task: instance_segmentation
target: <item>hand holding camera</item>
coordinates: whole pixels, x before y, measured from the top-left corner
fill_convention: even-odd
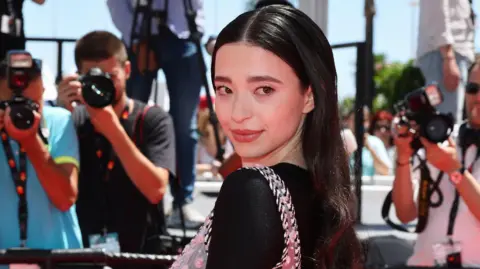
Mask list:
[[[21,144],[27,144],[29,139],[33,139],[36,137],[39,126],[41,119],[41,115],[37,111],[33,111],[34,120],[31,127],[27,129],[23,129],[16,127],[12,120],[11,113],[11,108],[8,106],[5,112],[0,112],[0,117],[2,118],[1,123],[3,120],[4,127],[9,137],[15,140]]]
[[[406,96],[405,100],[396,105],[397,116],[394,120],[395,126],[395,137],[394,141],[397,148],[397,161],[402,164],[408,161],[411,156],[420,148],[424,148],[426,152],[426,159],[434,166],[440,170],[448,173],[456,170],[461,167],[457,159],[457,153],[455,143],[450,136],[453,130],[453,118],[451,114],[440,114],[434,107],[444,101],[441,93],[435,83],[412,92]],[[448,145],[440,145],[447,140]]]
[[[80,75],[76,74],[65,76],[58,86],[58,99],[65,107],[68,111],[73,111],[75,104],[80,102],[81,92],[82,85],[80,81],[78,81],[79,76]]]
[[[426,158],[432,165],[438,169],[447,173],[447,174],[457,170],[461,168],[461,164],[457,156],[457,150],[454,139],[450,137],[447,139],[448,143],[443,145],[436,144],[431,142],[426,139],[421,137],[420,140],[426,151]]]
[[[77,103],[84,104],[90,116],[91,121],[97,131],[107,136],[119,121],[117,116],[112,106],[114,102],[116,94],[116,90],[110,74],[104,72],[98,67],[92,68],[84,75],[73,74],[65,77],[58,87],[59,95],[59,99],[71,112],[74,108],[74,104]]]
[[[394,143],[396,147],[397,159],[397,164],[407,164],[412,156],[414,152],[411,146],[413,139],[414,135],[406,125],[395,124],[394,129],[395,127],[394,136]]]
[[[12,91],[12,99],[0,102],[0,108],[2,121],[2,126],[7,132],[10,137],[20,142],[30,137],[35,137],[37,131],[39,126],[41,116],[38,112],[40,106],[32,100],[25,97],[23,93],[28,86],[33,78],[41,75],[41,62],[33,59],[31,55],[25,51],[9,51],[7,57],[8,61],[7,74],[9,87]]]
[[[432,143],[440,143],[446,141],[450,136],[453,130],[454,120],[452,114],[442,114],[435,109],[436,106],[443,102],[443,97],[436,84],[431,84],[413,91],[406,96],[404,100],[394,105],[398,116],[394,119],[395,125],[402,126],[408,131],[399,133],[398,136],[408,135],[410,133],[414,135],[410,145],[415,152],[424,146],[419,139],[421,137],[426,139]]]

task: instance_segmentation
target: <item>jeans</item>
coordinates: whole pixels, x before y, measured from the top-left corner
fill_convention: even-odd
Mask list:
[[[207,75],[200,73],[198,52],[194,43],[187,40],[180,39],[170,31],[162,31],[159,35],[151,37],[151,41],[150,48],[155,51],[157,62],[164,72],[170,99],[170,107],[169,111],[173,120],[175,131],[175,138],[177,167],[176,176],[178,182],[170,182],[171,192],[174,198],[174,206],[180,206],[192,201],[196,174],[195,170],[197,141],[198,141],[196,116],[200,93],[202,86],[202,76]],[[157,76],[156,72],[148,72],[143,75],[139,72],[137,64],[133,53],[130,50],[130,59],[132,63],[132,73],[127,85],[127,93],[129,97],[147,103],[150,97],[152,81]]]
[[[424,76],[426,83],[437,82],[445,101],[436,107],[439,112],[444,113],[452,113],[453,116],[456,123],[459,124],[463,121],[464,100],[465,94],[465,86],[467,82],[468,70],[469,66],[472,64],[469,59],[457,53],[455,53],[457,64],[460,70],[461,77],[459,85],[455,91],[447,91],[443,82],[443,60],[439,50],[435,50],[422,56],[416,61]]]

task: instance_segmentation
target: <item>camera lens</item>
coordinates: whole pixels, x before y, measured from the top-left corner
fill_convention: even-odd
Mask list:
[[[452,126],[442,117],[440,116],[436,116],[431,119],[431,120],[427,122],[423,128],[424,128],[424,134],[427,139],[433,143],[438,143],[442,142],[446,140],[450,134]]]
[[[113,83],[108,74],[104,73],[98,68],[93,68],[81,79],[82,85],[82,94],[83,98],[88,105],[92,107],[98,108],[102,108],[112,104],[115,98],[115,87]]]
[[[24,129],[28,129],[33,126],[34,120],[34,114],[32,109],[26,105],[24,104],[18,104],[16,105],[12,105],[10,108],[10,117],[14,126],[19,129],[26,130]]]

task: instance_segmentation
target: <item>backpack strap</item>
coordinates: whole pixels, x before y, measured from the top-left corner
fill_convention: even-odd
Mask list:
[[[141,113],[138,114],[135,120],[132,137],[133,141],[138,148],[140,149],[143,144],[144,132],[143,134],[144,127],[144,123],[147,112],[154,106],[150,105],[146,105]]]

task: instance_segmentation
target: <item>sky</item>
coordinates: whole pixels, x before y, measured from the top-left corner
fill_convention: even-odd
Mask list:
[[[39,6],[28,0],[24,4],[25,28],[26,35],[30,37],[78,38],[92,30],[107,30],[119,35],[110,18],[105,0],[47,0],[43,6]],[[412,4],[413,0],[377,0],[376,5],[376,15],[374,21],[374,52],[386,54],[387,60],[405,62],[414,56],[417,36],[418,8]],[[364,0],[329,0],[327,37],[332,45],[344,43],[363,41],[365,36]],[[206,19],[206,35],[217,34],[227,23],[246,10],[246,0],[204,0]],[[339,99],[355,95],[355,70],[356,48],[346,48],[344,49],[335,49],[334,53],[338,76]],[[57,49],[54,43],[27,42],[27,49],[32,53],[33,57],[42,59],[47,67],[55,74]],[[73,55],[74,43],[64,44],[63,59],[63,73],[67,74],[75,71]],[[477,52],[479,47],[480,35],[476,35]],[[295,5],[298,0],[292,0]]]

